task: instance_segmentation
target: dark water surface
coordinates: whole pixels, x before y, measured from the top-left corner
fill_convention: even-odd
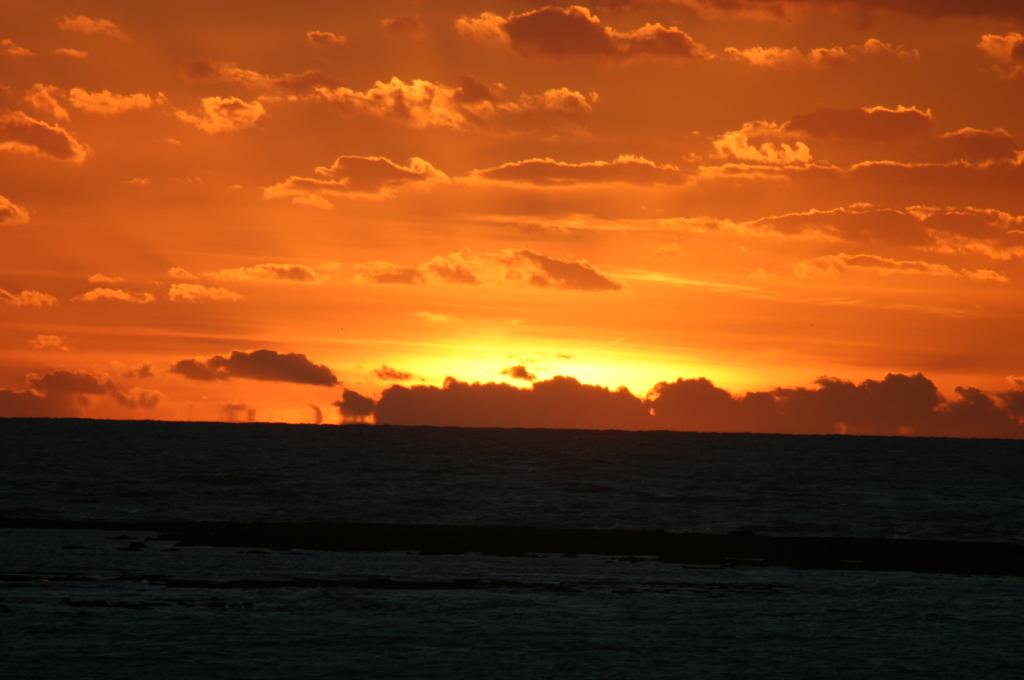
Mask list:
[[[751,563],[697,566],[609,555],[430,555],[406,551],[370,552],[179,544],[144,528],[147,522],[342,522],[651,530],[704,533],[753,532],[757,535],[1024,543],[1024,442],[654,433],[0,420],[0,561],[0,677],[388,677],[1018,677],[1024,662],[1024,578],[848,569],[788,569]],[[65,520],[123,523],[129,530],[90,529]]]

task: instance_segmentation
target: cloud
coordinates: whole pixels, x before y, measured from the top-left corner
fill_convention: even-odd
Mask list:
[[[147,304],[155,302],[155,296],[147,292],[132,292],[121,289],[105,287],[96,287],[72,299],[76,301],[88,302],[111,301],[122,302],[136,304]]]
[[[918,59],[918,51],[871,38],[862,43],[849,45],[813,48],[805,52],[796,47],[756,46],[745,48],[727,47],[724,52],[725,56],[733,60],[756,67],[769,68],[829,68],[849,65],[868,58],[883,58],[905,60]]]
[[[326,209],[333,209],[333,204],[325,198],[352,194],[367,195],[387,193],[406,185],[425,182],[446,180],[447,176],[428,162],[420,158],[413,157],[405,167],[387,158],[376,156],[338,156],[330,166],[320,166],[314,169],[314,177],[292,176],[263,190],[263,199],[289,199],[295,203]]]
[[[1004,275],[991,270],[977,270],[955,269],[947,265],[919,260],[900,260],[869,254],[855,254],[842,253],[834,255],[827,255],[798,263],[794,269],[794,273],[801,278],[837,277],[846,270],[859,270],[886,276],[897,274],[969,279],[999,283],[1009,283],[1009,279]]]
[[[992,160],[1015,161],[1021,150],[1013,136],[1004,129],[981,129],[970,127],[965,127],[958,130],[942,133],[940,140],[945,158],[951,160],[962,160],[972,162],[983,162]]]
[[[536,375],[532,373],[523,365],[517,365],[501,370],[502,374],[518,380],[533,382],[536,380]]]
[[[124,282],[125,278],[118,276],[110,276],[99,273],[90,275],[87,279],[87,282],[93,284],[116,284]]]
[[[785,126],[787,130],[819,138],[830,137],[884,141],[890,141],[925,134],[929,131],[933,122],[933,116],[930,109],[922,110],[914,106],[899,105],[895,107],[876,106],[845,109],[824,109],[805,114],[793,116]]]
[[[68,120],[70,116],[66,108],[63,107],[58,98],[63,95],[61,89],[55,86],[36,83],[26,94],[24,99],[37,110],[49,115],[54,118],[60,120]]]
[[[0,389],[0,417],[69,417],[81,415],[83,409],[91,404],[90,398],[107,397],[124,408],[154,408],[164,396],[158,391],[133,388],[126,391],[121,389],[110,379],[84,372],[64,370],[52,370],[43,374],[29,374],[25,380],[28,390]]]
[[[0,52],[11,57],[31,57],[36,55],[33,51],[18,44],[12,40],[8,39],[0,39]]]
[[[573,5],[566,7],[549,6],[504,17],[488,12],[475,17],[463,16],[455,22],[456,29],[462,36],[481,42],[508,46],[521,55],[564,59],[575,58],[594,58],[617,62],[639,59],[664,59],[677,60],[703,58],[708,56],[704,47],[681,29],[656,23],[647,23],[635,30],[621,31],[606,25],[586,7]]]
[[[89,58],[89,53],[83,50],[72,48],[57,48],[52,51],[55,55],[77,60],[83,60]]]
[[[554,258],[526,249],[504,251],[500,257],[508,268],[506,278],[522,278],[532,285],[572,290],[599,291],[620,290],[621,286],[596,270],[587,261],[573,261]]]
[[[204,381],[227,380],[235,378],[243,378],[255,380],[285,382],[313,385],[333,386],[339,382],[328,366],[315,364],[304,355],[295,353],[281,354],[272,350],[260,349],[250,352],[234,351],[227,357],[216,355],[204,361],[189,359],[179,361],[171,368],[171,372],[179,374],[189,379]]]
[[[339,409],[343,422],[364,422],[375,413],[376,404],[373,400],[347,388],[343,390],[342,398],[332,404]]]
[[[34,155],[45,158],[82,164],[90,152],[89,148],[80,142],[66,130],[60,126],[35,119],[20,111],[0,112],[0,150]]]
[[[256,418],[256,409],[244,403],[226,403],[219,406],[219,409],[224,420],[228,422],[255,422]]]
[[[621,289],[621,285],[601,273],[587,261],[555,258],[527,249],[507,249],[489,253],[477,253],[467,250],[433,258],[420,266],[410,266],[378,261],[357,264],[357,281],[363,283],[421,285],[432,279],[451,284],[487,284],[498,285],[510,282],[568,290],[593,291],[612,291]]]
[[[14,226],[28,223],[30,218],[27,209],[15,203],[3,195],[0,195],[0,226]]]
[[[346,46],[348,40],[346,36],[333,33],[329,31],[312,30],[306,33],[307,41],[312,45],[319,47],[329,47],[334,48]]]
[[[0,303],[5,303],[20,307],[34,307],[39,308],[53,306],[57,304],[57,298],[52,295],[38,291],[32,290],[23,290],[18,293],[14,293],[0,287]]]
[[[270,74],[241,67],[234,63],[206,59],[202,59],[191,63],[184,72],[184,76],[189,82],[208,85],[236,85],[255,91],[267,93],[282,93],[289,96],[307,94],[316,86],[327,85],[332,86],[336,84],[336,79],[313,70],[308,70],[300,73]]]
[[[154,377],[154,374],[152,370],[152,365],[148,363],[144,363],[123,373],[123,378],[134,379],[145,379]]]
[[[993,69],[1007,78],[1013,78],[1024,75],[1024,34],[1017,32],[1011,32],[1004,34],[983,34],[977,46],[993,63]]]
[[[833,378],[823,378],[817,381],[815,389],[800,388],[751,393],[737,399],[705,379],[685,380],[657,384],[648,397],[655,423],[667,429],[727,431],[784,432],[807,434],[845,433],[866,434],[934,434],[942,399],[934,385],[922,375],[889,374],[883,381],[868,380],[858,385]]]
[[[1024,256],[1024,217],[998,210],[970,207],[909,206],[901,208],[880,207],[865,202],[827,210],[811,210],[765,217],[741,224],[741,228],[754,232],[768,230],[783,234],[820,234],[829,238],[854,243],[876,243],[907,246],[942,253],[976,253],[999,261]]]
[[[853,12],[862,17],[878,11],[898,11],[925,18],[934,19],[946,17],[978,17],[1012,19],[1024,18],[1024,10],[1015,0],[973,0],[966,2],[959,0],[623,0],[620,5],[669,4],[685,6],[704,18],[717,19],[728,17],[768,20],[791,20],[817,12],[831,12],[838,9]]]
[[[166,98],[164,94],[149,95],[144,93],[116,94],[108,90],[104,90],[91,92],[79,87],[74,87],[69,90],[67,95],[68,103],[74,108],[90,113],[101,115],[116,115],[132,111],[150,109],[165,102]]]
[[[522,93],[517,96],[508,95],[503,86],[489,86],[469,78],[463,78],[457,86],[422,79],[404,80],[394,76],[388,81],[378,81],[365,91],[344,87],[315,87],[314,92],[317,99],[334,105],[344,112],[394,120],[413,128],[443,128],[460,129],[473,126],[505,132],[526,129],[564,125],[581,125],[591,113],[598,98],[596,93],[585,94],[564,87],[548,89],[540,93]]]
[[[199,115],[180,109],[175,111],[175,115],[179,120],[195,127],[208,134],[217,134],[235,132],[254,126],[266,113],[265,107],[258,101],[247,102],[237,97],[228,97],[212,96],[202,98]]]
[[[1014,417],[1015,394],[1000,397],[967,387],[956,388],[952,400],[942,396],[932,381],[920,374],[890,374],[881,380],[868,380],[858,383],[828,377],[817,380],[812,387],[783,388],[735,396],[702,377],[658,383],[643,400],[622,388],[615,391],[561,376],[522,388],[496,383],[465,383],[449,377],[442,386],[392,386],[384,391],[375,408],[377,424],[483,427],[544,427],[567,428],[832,434],[837,433],[887,435],[1024,437],[1024,426]]]
[[[197,281],[202,278],[220,281],[247,282],[321,283],[327,279],[327,272],[337,267],[336,263],[326,263],[315,268],[295,263],[262,263],[254,265],[216,270],[197,274],[180,267],[173,267],[168,270],[168,276],[173,279],[188,281]]]
[[[170,286],[167,297],[173,302],[199,302],[206,301],[229,302],[242,300],[243,296],[236,292],[221,287],[209,287],[201,284],[189,283],[175,283]]]
[[[420,21],[413,17],[404,16],[384,18],[380,22],[381,28],[388,34],[410,40],[419,40],[426,37],[426,30]]]
[[[66,346],[64,338],[58,335],[38,334],[30,341],[31,346],[36,349],[42,351],[53,351],[66,352],[70,349]]]
[[[399,382],[409,381],[414,378],[413,374],[393,368],[387,365],[383,365],[374,371],[374,375],[381,380],[389,380]]]
[[[499,182],[523,183],[552,186],[564,186],[582,184],[597,184],[616,183],[645,185],[668,184],[680,184],[685,179],[679,167],[669,164],[658,164],[641,156],[622,155],[611,161],[573,162],[558,161],[551,158],[534,158],[504,163],[498,166],[473,171],[472,177]]]
[[[794,139],[794,135],[783,126],[767,121],[745,122],[740,129],[725,132],[712,142],[717,157],[757,164],[780,165],[807,164],[813,161],[811,150],[806,143]]]
[[[290,263],[264,263],[250,266],[225,269],[209,272],[203,275],[213,279],[237,281],[264,281],[275,282],[280,281],[302,283],[319,283],[325,277],[314,269],[306,265]]]
[[[392,386],[385,390],[376,406],[376,422],[380,424],[401,425],[427,425],[465,427],[542,427],[608,429],[643,429],[650,417],[643,402],[623,388],[614,391],[603,387],[582,384],[572,378],[559,376],[547,381],[533,383],[529,388],[522,389],[500,383],[465,383],[449,377],[441,388],[430,386]]]
[[[424,283],[426,279],[417,267],[410,267],[382,261],[372,261],[356,265],[356,281],[363,283],[390,284],[419,284]]]
[[[113,21],[103,18],[93,18],[83,15],[69,16],[60,17],[56,24],[62,31],[91,35],[104,36],[124,41],[128,40],[128,36]]]

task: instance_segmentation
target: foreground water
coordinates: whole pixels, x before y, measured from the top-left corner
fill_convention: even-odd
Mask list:
[[[857,569],[787,569],[748,562],[698,566],[661,561],[651,556],[445,554],[186,544],[146,529],[147,522],[343,522],[662,530],[703,533],[754,532],[758,535],[1024,543],[1024,442],[598,432],[35,421],[0,421],[0,641],[0,677],[308,677],[313,675],[435,677],[1017,677],[1024,658],[1024,578]]]

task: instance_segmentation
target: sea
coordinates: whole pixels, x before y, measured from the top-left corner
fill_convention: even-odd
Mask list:
[[[1024,517],[1024,441],[691,433],[0,419],[0,678],[828,678],[1020,678],[1024,672]]]

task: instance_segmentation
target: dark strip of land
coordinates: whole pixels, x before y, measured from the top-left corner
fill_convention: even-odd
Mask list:
[[[325,522],[249,523],[204,522],[117,522],[0,518],[0,528],[63,529],[158,532],[159,538],[187,546],[207,546],[373,552],[384,551],[410,551],[426,554],[448,554],[477,553],[497,555],[550,554],[573,555],[648,556],[672,563],[703,565],[740,565],[816,569],[906,571],[953,574],[1024,576],[1024,544],[840,537],[802,537],[758,535],[747,533],[711,534],[685,534],[660,531],[534,528],[499,526],[461,526]]]

